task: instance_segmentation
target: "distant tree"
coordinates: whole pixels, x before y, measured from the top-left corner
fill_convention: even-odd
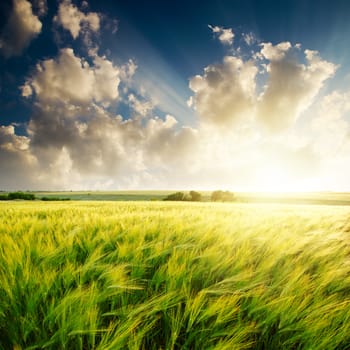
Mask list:
[[[220,201],[225,202],[234,201],[235,199],[234,193],[227,191],[218,190],[211,193],[211,201],[215,201],[213,202]]]
[[[229,191],[225,191],[223,197],[223,201],[233,201],[235,200],[235,196],[234,193],[233,193]]]
[[[177,192],[175,193],[169,194],[168,196],[163,199],[166,201],[183,201],[187,200],[187,196],[182,192]]]
[[[213,191],[211,195],[211,201],[216,202],[216,201],[220,201],[221,200],[223,191],[219,190],[215,190],[217,191]]]
[[[18,192],[10,192],[8,195],[8,199],[11,200],[19,199],[26,200],[35,200],[35,195],[30,193]]]
[[[69,198],[52,197],[48,197],[45,196],[40,198],[42,201],[68,201],[71,199]]]
[[[202,196],[201,193],[200,193],[196,191],[190,191],[189,193],[190,197],[190,201],[200,201],[202,200]]]
[[[201,201],[202,199],[202,194],[196,191],[190,191],[189,194],[187,194],[183,192],[177,192],[170,194],[162,200],[169,201]]]

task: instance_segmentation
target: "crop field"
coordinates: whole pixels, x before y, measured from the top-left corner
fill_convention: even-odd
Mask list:
[[[341,192],[326,192],[292,193],[260,193],[238,192],[234,194],[236,202],[249,203],[280,203],[289,204],[344,205],[350,205],[350,194]],[[180,190],[170,190],[156,191],[152,190],[120,191],[72,191],[50,192],[40,191],[36,192],[32,192],[38,198],[44,197],[76,200],[93,201],[155,201],[163,200],[166,196]],[[210,201],[211,191],[201,191],[203,201]]]
[[[147,350],[196,349],[228,350],[237,349],[287,349],[348,350],[350,342],[350,206],[343,206],[240,203],[136,202],[40,202],[0,202],[0,349],[143,349]]]
[[[148,201],[161,200],[171,193],[171,191],[157,191],[151,190],[149,191],[68,191],[50,192],[46,192],[42,191],[34,192],[38,198],[44,196],[49,198],[51,197],[64,199],[92,201]]]

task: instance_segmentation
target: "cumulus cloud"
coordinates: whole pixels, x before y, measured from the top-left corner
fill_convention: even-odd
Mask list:
[[[90,30],[94,32],[98,32],[100,28],[100,17],[97,13],[93,12],[84,13],[77,8],[70,0],[64,0],[60,3],[58,13],[54,20],[71,34],[74,39],[77,39],[80,34],[89,32]]]
[[[320,99],[320,92],[326,81],[335,74],[338,66],[321,58],[317,51],[303,50],[300,44],[293,45],[289,42],[283,42],[276,45],[269,43],[262,43],[258,50],[241,57],[237,49],[235,55],[225,57],[222,63],[209,65],[204,69],[202,74],[192,77],[189,82],[189,86],[193,93],[188,100],[188,105],[195,109],[200,121],[201,155],[198,169],[216,179],[222,184],[233,182],[241,188],[256,188],[270,190],[286,184],[290,189],[311,190],[335,188],[334,179],[340,178],[338,185],[345,186],[344,175],[341,179],[337,173],[342,172],[341,164],[350,161],[350,124],[347,119],[350,113],[349,93],[334,92]],[[208,159],[215,159],[215,171],[208,166]],[[297,123],[300,117],[304,118],[302,123]],[[209,184],[206,179],[202,177],[203,182]]]
[[[222,44],[228,45],[232,45],[233,44],[234,34],[231,28],[226,29],[222,27],[209,25],[208,26],[219,40]]]
[[[142,101],[133,94],[129,94],[128,97],[128,102],[130,106],[134,111],[137,115],[144,117],[148,115],[153,109],[155,107],[153,102],[148,100],[146,100]]]
[[[151,168],[165,174],[175,166],[183,169],[196,141],[196,131],[190,128],[178,127],[174,117],[168,116],[164,119],[153,117],[148,118],[145,124],[136,119],[125,119],[119,115],[114,115],[108,112],[102,107],[92,104],[89,109],[81,108],[72,109],[68,106],[42,107],[37,108],[29,124],[28,131],[30,139],[30,149],[36,158],[42,174],[47,174],[40,180],[52,186],[53,181],[58,181],[57,171],[64,183],[65,179],[80,179],[80,187],[99,179],[112,180],[111,186],[120,187],[126,186],[133,175],[145,176]],[[73,180],[67,182],[72,184]]]
[[[33,187],[36,174],[35,172],[36,160],[31,153],[29,148],[30,140],[27,136],[19,136],[15,134],[15,129],[13,125],[9,125],[7,126],[0,126],[0,164],[2,164],[1,170],[0,185],[2,189],[17,189],[21,186],[21,189],[28,189]]]
[[[127,84],[136,68],[132,61],[118,67],[105,57],[95,56],[90,64],[76,55],[72,49],[62,49],[57,58],[41,61],[22,87],[22,95],[33,100],[33,113],[27,127],[27,136],[17,136],[13,126],[3,126],[0,131],[0,160],[7,161],[11,158],[9,171],[18,173],[13,182],[4,179],[2,171],[0,182],[1,188],[13,188],[16,182],[24,188],[63,188],[68,189],[105,187],[122,188],[140,185],[141,179],[146,184],[154,184],[161,178],[169,178],[169,174],[180,173],[195,155],[193,153],[198,139],[196,130],[189,127],[179,125],[175,117],[167,114],[163,119],[153,113],[153,104],[135,93],[126,93],[126,100],[136,113],[127,118],[112,112],[108,106],[111,102],[121,100],[120,91],[127,90]]]
[[[148,151],[145,153],[147,161],[151,163],[166,169],[170,166],[171,170],[174,164],[180,166],[186,160],[191,161],[195,153],[198,133],[197,130],[190,127],[182,126],[181,128],[177,128],[178,121],[171,115],[166,115],[164,120],[156,117],[149,120],[144,131],[144,148]]]
[[[317,107],[311,126],[307,124],[306,131],[299,135],[295,123],[305,110],[311,106],[326,80],[334,74],[337,66],[320,58],[317,52],[309,50],[301,51],[301,46],[285,42],[275,45],[266,42],[248,56],[239,56],[240,50],[224,57],[222,62],[208,65],[203,72],[189,79],[189,86],[193,93],[187,102],[196,111],[199,118],[196,128],[178,122],[178,116],[160,112],[133,81],[138,66],[131,60],[122,65],[118,65],[89,45],[89,57],[83,58],[69,48],[61,49],[56,57],[39,61],[21,87],[22,95],[33,103],[33,110],[24,136],[17,135],[14,125],[0,126],[0,164],[6,164],[0,175],[0,188],[11,188],[52,189],[184,188],[227,188],[252,189],[252,184],[270,189],[279,181],[305,183],[318,172],[324,157],[334,157],[341,148],[343,154],[350,153],[349,123],[345,117],[350,111],[349,93],[335,92],[324,97]],[[79,9],[68,0],[63,0],[55,21],[69,31],[73,38],[84,37],[85,32],[97,33],[100,25],[87,11],[88,5],[85,1]],[[234,35],[230,29],[209,26],[224,44],[233,44]],[[345,156],[330,164],[339,167]],[[253,46],[252,38],[245,36],[246,45]],[[266,134],[261,126],[276,132]],[[132,112],[124,115],[124,110]]]
[[[292,48],[292,46],[290,42],[282,42],[274,46],[270,43],[262,43],[261,45],[262,47],[261,52],[262,56],[268,60],[273,61],[279,61],[286,57],[287,52]]]
[[[297,54],[300,50],[300,45],[293,46],[288,42],[283,42],[276,45],[269,43],[262,43],[260,51],[253,53],[252,58],[245,60],[238,56],[226,56],[221,64],[208,65],[202,75],[198,75],[190,79],[189,86],[194,93],[188,101],[189,105],[194,107],[201,119],[220,126],[232,126],[233,121],[248,121],[253,117],[268,129],[274,131],[280,131],[292,125],[298,118],[313,102],[326,80],[333,76],[337,67],[332,63],[321,59],[317,51],[304,50],[304,58],[307,63],[301,63]],[[263,72],[267,79],[262,92],[258,93],[256,86],[258,73]]]
[[[244,61],[240,58],[232,56],[225,56],[223,63],[211,65],[205,68],[203,75],[198,75],[190,79],[189,86],[194,93],[194,95],[190,101],[201,118],[204,121],[224,126],[230,125],[234,122],[243,118],[248,119],[252,113],[255,102],[256,76],[258,71],[253,61]]]
[[[25,136],[17,136],[15,133],[15,128],[12,124],[7,126],[0,126],[0,132],[1,148],[10,151],[17,151],[17,150],[21,151],[28,150],[29,144],[29,139]]]
[[[52,103],[87,104],[93,101],[99,103],[103,103],[107,105],[118,99],[119,93],[118,87],[122,78],[127,79],[134,71],[134,64],[131,62],[124,66],[119,67],[115,65],[105,57],[95,56],[91,65],[85,60],[75,55],[73,49],[67,48],[61,50],[57,59],[47,59],[37,64],[35,75],[28,78],[22,88],[22,95],[26,97],[35,94],[36,98],[42,103]]]
[[[323,86],[324,81],[330,78],[336,72],[336,65],[321,59],[316,51],[304,50],[306,64],[299,63],[294,52],[300,48],[293,46],[288,42],[284,42],[274,46],[270,43],[262,44],[261,54],[268,62],[267,67],[268,79],[263,93],[259,96],[258,111],[258,119],[262,120],[264,124],[272,130],[280,130],[292,125],[302,112],[306,110],[312,103],[315,97]]]
[[[0,38],[0,48],[5,57],[17,56],[21,54],[22,52],[36,36],[38,36],[42,28],[42,24],[38,18],[38,17],[33,14],[31,2],[25,0],[14,0],[13,5],[13,10],[3,31]]]

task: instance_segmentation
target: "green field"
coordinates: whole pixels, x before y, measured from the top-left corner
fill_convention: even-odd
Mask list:
[[[293,193],[261,193],[235,192],[235,201],[242,203],[276,203],[285,204],[342,205],[350,205],[350,193],[344,192],[325,192]],[[137,190],[133,191],[47,191],[37,191],[32,192],[38,200],[43,197],[54,199],[68,199],[78,201],[161,201],[170,194],[181,190]],[[202,195],[202,201],[209,202],[212,191],[199,191]],[[0,194],[5,194],[8,192],[0,192]],[[186,193],[187,191],[182,191]]]
[[[61,198],[63,199],[68,198],[73,200],[106,201],[145,201],[162,200],[173,191],[157,191],[151,190],[149,191],[65,191],[51,192],[43,191],[33,192],[38,198],[43,197],[49,197]]]
[[[348,350],[350,341],[350,206],[232,203],[108,202],[0,202],[0,349],[143,349],[147,350],[192,349],[287,349]]]

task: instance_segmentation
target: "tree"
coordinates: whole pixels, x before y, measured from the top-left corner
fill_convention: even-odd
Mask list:
[[[211,197],[211,201],[215,201],[214,202],[218,201],[225,202],[234,201],[235,199],[235,197],[233,193],[228,191],[217,190],[217,191],[212,192]]]
[[[211,195],[211,201],[215,201],[213,202],[219,201],[221,200],[223,191],[219,190],[215,190],[217,191],[213,191]]]
[[[163,199],[166,201],[184,201],[186,200],[186,196],[185,193],[181,192],[178,192],[170,194],[168,196]]]
[[[196,191],[190,191],[188,195],[188,193],[181,192],[177,192],[170,194],[162,200],[169,201],[201,201],[202,199],[202,194]]]
[[[190,197],[190,201],[200,201],[202,200],[202,196],[201,193],[200,193],[196,191],[190,191],[189,193]]]

